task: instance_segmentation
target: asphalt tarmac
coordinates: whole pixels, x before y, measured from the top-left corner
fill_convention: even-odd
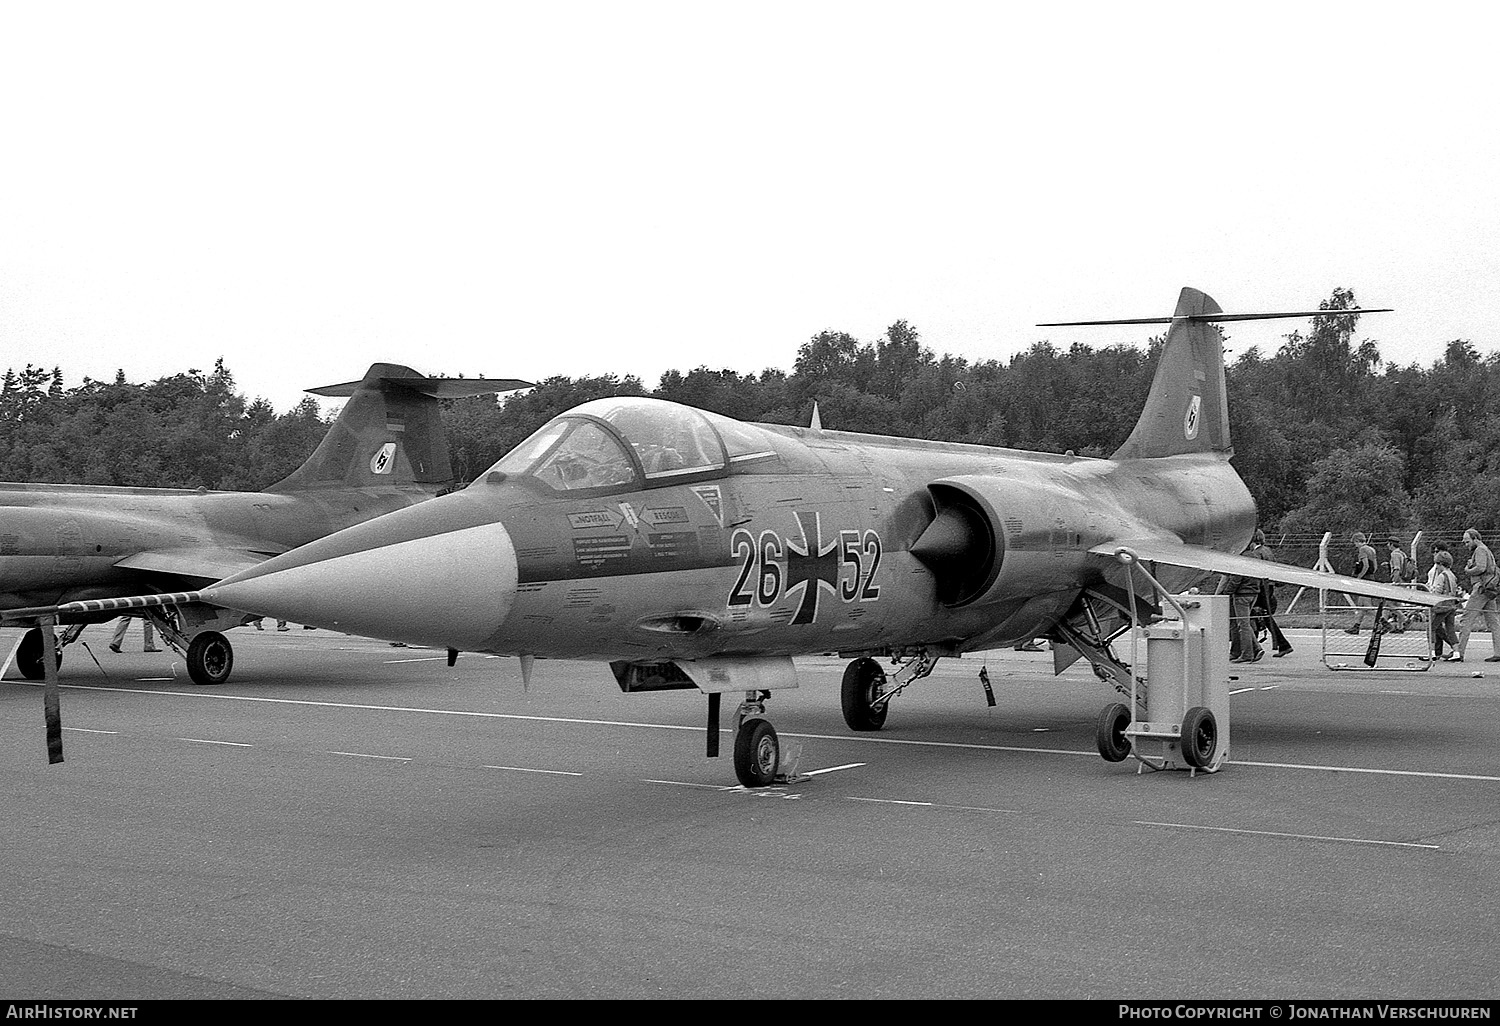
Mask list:
[[[704,757],[705,700],[694,691],[622,696],[605,665],[539,661],[528,691],[516,661],[465,655],[450,669],[443,654],[315,631],[235,631],[235,675],[218,689],[192,686],[177,655],[107,652],[105,628],[91,628],[67,653],[62,692],[65,764],[46,764],[40,689],[9,668],[1,688],[0,996],[8,999],[347,998],[722,998],[1493,999],[1500,995],[1500,744],[1500,663],[1437,664],[1426,671],[1334,671],[1323,666],[1317,632],[1292,632],[1293,656],[1235,667],[1232,762],[1217,775],[1146,772],[1095,754],[1094,721],[1113,694],[1080,664],[1053,679],[1049,655],[1006,652],[949,661],[897,700],[882,733],[853,735],[839,715],[840,659],[801,659],[803,687],[774,695],[768,711],[784,742],[801,746],[800,782],[751,792],[735,786],[727,728],[719,760]],[[987,665],[998,704],[988,708],[976,673]],[[10,654],[21,632],[5,630],[0,651]]]

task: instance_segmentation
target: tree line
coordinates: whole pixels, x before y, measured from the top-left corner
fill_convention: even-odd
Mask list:
[[[1500,527],[1500,387],[1500,354],[1481,355],[1470,340],[1452,340],[1432,367],[1388,365],[1373,342],[1357,339],[1359,317],[1352,291],[1336,288],[1306,329],[1289,332],[1274,353],[1248,348],[1226,368],[1235,464],[1257,501],[1261,522],[1284,559],[1310,564],[1323,531],[1335,531],[1337,556],[1353,530],[1409,541],[1416,530],[1454,543],[1465,526]],[[1127,437],[1145,400],[1163,338],[1097,348],[1077,342],[1064,349],[1042,340],[1004,361],[935,355],[907,321],[898,321],[873,342],[830,329],[801,345],[791,372],[771,367],[758,374],[706,367],[667,371],[650,391],[636,376],[554,377],[509,398],[477,397],[443,403],[455,472],[471,480],[548,419],[583,401],[608,395],[652,395],[750,421],[806,425],[816,402],[826,428],[1097,456],[1108,456]],[[238,393],[222,358],[209,374],[195,369],[146,383],[92,381],[66,388],[62,368],[7,370],[0,388],[0,480],[256,490],[292,472],[315,447],[330,423],[311,396],[284,414]]]

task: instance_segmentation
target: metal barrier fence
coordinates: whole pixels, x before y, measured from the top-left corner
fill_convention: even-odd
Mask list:
[[[1357,670],[1426,672],[1434,662],[1434,641],[1431,609],[1426,606],[1347,596],[1341,592],[1320,591],[1320,610],[1324,666],[1332,670]],[[1359,623],[1359,633],[1349,633],[1349,626]],[[1417,590],[1418,584],[1393,585]]]

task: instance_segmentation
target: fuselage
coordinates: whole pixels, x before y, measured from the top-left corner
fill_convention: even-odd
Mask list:
[[[558,419],[466,489],[351,529],[271,561],[242,583],[227,582],[223,600],[274,604],[276,614],[372,636],[495,653],[644,662],[717,656],[876,652],[931,645],[953,651],[1008,645],[1042,632],[1071,606],[1082,589],[1119,571],[1088,550],[1109,540],[1165,538],[1238,553],[1253,531],[1256,513],[1248,491],[1223,456],[1210,453],[1121,462],[740,422],[708,416],[724,440],[722,458],[700,443],[685,468],[650,473],[664,446],[650,418],[672,404],[634,399],[629,412],[607,404],[592,418],[589,404]],[[980,533],[988,531],[989,559],[965,591],[945,587],[944,572],[911,552],[949,493],[968,504]],[[1202,574],[1162,567],[1158,575],[1170,588],[1186,587]],[[590,438],[567,453],[569,441],[609,427],[615,438]]]
[[[492,505],[515,544],[518,574],[517,598],[503,626],[482,644],[486,651],[584,658],[698,658],[709,655],[871,651],[945,642],[959,649],[1013,644],[1039,634],[1071,605],[1088,578],[1088,548],[1113,539],[1171,535],[1191,543],[1239,551],[1254,529],[1254,507],[1241,483],[1237,503],[1223,502],[1235,472],[1218,457],[1186,457],[1137,465],[996,450],[982,452],[828,432],[790,432],[777,439],[780,457],[715,480],[617,494],[580,504],[544,494],[527,483],[480,485],[450,497],[454,504]],[[935,573],[907,551],[930,521],[929,482],[977,477],[992,482],[1001,505],[1004,550],[997,581],[987,596],[958,607],[939,601]],[[1201,574],[1161,568],[1171,587],[1184,587]]]

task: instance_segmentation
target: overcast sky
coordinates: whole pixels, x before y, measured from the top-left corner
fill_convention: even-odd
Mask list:
[[[70,388],[85,376],[142,381],[225,359],[242,391],[288,409],[307,387],[356,378],[376,359],[467,377],[636,373],[651,387],[665,368],[790,369],[800,344],[827,327],[872,340],[904,318],[936,352],[1002,360],[1036,342],[1143,343],[1149,328],[1040,329],[1037,321],[1169,314],[1181,285],[1204,289],[1228,311],[1309,309],[1343,286],[1364,306],[1396,308],[1359,326],[1390,361],[1430,365],[1453,338],[1500,350],[1500,140],[1493,32],[1468,7],[1326,4],[756,3],[84,3],[0,0],[0,366],[61,365]],[[1232,348],[1273,347],[1300,322],[1229,326]]]

